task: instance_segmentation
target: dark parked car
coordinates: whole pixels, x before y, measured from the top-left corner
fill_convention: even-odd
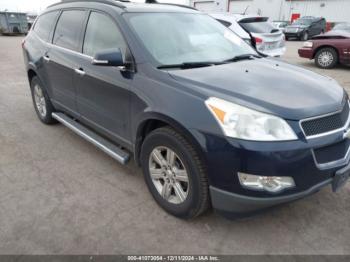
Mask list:
[[[350,174],[349,157],[349,97],[336,81],[298,67],[273,59],[260,57],[256,51],[230,30],[211,17],[196,10],[169,4],[142,4],[104,0],[86,1],[79,0],[55,4],[42,13],[23,43],[24,58],[36,113],[44,124],[60,122],[123,164],[132,156],[142,168],[147,185],[156,202],[169,213],[182,218],[190,218],[201,214],[211,206],[223,213],[248,213],[307,196],[328,185],[336,192],[345,182]]]
[[[335,67],[338,63],[345,64],[350,64],[350,32],[342,31],[330,31],[328,33],[314,37],[311,41],[305,42],[303,47],[298,50],[300,57],[311,59],[315,59],[315,63],[319,68],[329,69]]]
[[[320,18],[308,16],[299,19],[295,21],[290,25],[285,28],[285,32],[286,40],[293,38],[297,38],[297,39],[306,41],[310,38],[317,35],[324,33],[326,30],[326,21],[324,18]]]

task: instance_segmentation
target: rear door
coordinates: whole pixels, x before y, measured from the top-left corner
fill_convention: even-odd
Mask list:
[[[37,72],[41,80],[44,84],[50,97],[52,97],[52,91],[50,78],[48,76],[48,64],[45,57],[50,48],[50,43],[53,35],[53,31],[60,11],[52,11],[41,15],[36,22],[33,29],[29,34],[26,39],[28,50],[27,56],[30,61],[35,63],[37,68],[36,72]]]
[[[83,10],[64,10],[61,14],[58,20],[54,34],[52,44],[50,49],[47,53],[44,58],[47,62],[47,69],[51,84],[52,92],[52,100],[55,106],[75,116],[77,115],[76,96],[76,89],[73,83],[74,66],[75,66],[77,58],[80,54],[78,52],[81,40],[84,23],[87,17],[87,11]]]
[[[74,77],[74,81],[77,88],[77,104],[81,119],[81,121],[108,137],[121,143],[130,141],[130,132],[128,132],[129,120],[129,116],[130,94],[129,90],[132,79],[133,73],[128,71],[122,71],[116,67],[106,66],[99,66],[91,64],[92,58],[96,53],[110,49],[119,48],[122,52],[124,60],[128,51],[127,45],[120,30],[113,18],[103,12],[92,11],[88,19],[84,41],[82,48],[82,54],[76,62],[76,68],[77,72]]]

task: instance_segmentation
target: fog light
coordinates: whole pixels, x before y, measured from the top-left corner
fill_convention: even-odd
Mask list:
[[[288,177],[266,176],[259,176],[242,173],[238,173],[239,180],[242,186],[249,189],[261,191],[266,191],[274,193],[280,192],[288,188],[290,188],[295,187],[295,183],[293,178],[292,177]]]

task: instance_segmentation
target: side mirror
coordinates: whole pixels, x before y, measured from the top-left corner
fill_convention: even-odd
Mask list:
[[[94,65],[103,66],[107,66],[124,67],[124,61],[122,55],[122,54],[119,48],[115,49],[110,49],[101,51],[96,53],[93,58],[92,63]]]

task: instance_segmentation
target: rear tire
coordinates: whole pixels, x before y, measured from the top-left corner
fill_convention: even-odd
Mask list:
[[[45,124],[49,125],[57,123],[57,121],[56,120],[52,118],[52,113],[56,111],[55,110],[49,98],[45,88],[40,80],[36,75],[32,79],[30,84],[33,103],[35,110],[40,121],[44,123]]]
[[[315,58],[315,63],[317,67],[324,69],[330,69],[335,67],[338,63],[338,55],[335,49],[327,47],[328,48],[322,48],[316,53]]]
[[[208,183],[205,166],[194,148],[184,137],[174,130],[169,127],[165,127],[154,130],[146,137],[141,150],[141,163],[146,183],[150,192],[157,203],[166,211],[172,215],[180,218],[187,219],[193,218],[205,212],[210,207]],[[187,179],[185,178],[186,173]]]

